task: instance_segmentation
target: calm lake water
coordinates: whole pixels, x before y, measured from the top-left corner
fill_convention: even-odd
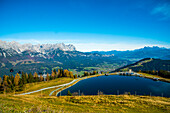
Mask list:
[[[123,94],[126,92],[130,92],[131,94],[135,94],[135,91],[137,95],[151,95],[149,94],[156,96],[162,96],[162,94],[166,97],[170,97],[170,83],[159,81],[154,81],[150,79],[140,77],[132,76],[126,76],[114,75],[110,75],[108,76],[103,76],[95,77],[79,81],[78,83],[66,89],[61,92],[61,95],[67,95],[68,89],[71,93],[76,92],[80,91],[81,94],[83,92],[84,95],[97,95],[98,90],[103,92],[103,93],[108,95],[113,94],[118,94],[116,93]]]

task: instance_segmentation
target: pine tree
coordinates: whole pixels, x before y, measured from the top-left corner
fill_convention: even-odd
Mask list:
[[[26,74],[26,80],[28,80],[28,74],[26,72],[25,76]]]
[[[19,83],[20,77],[18,73],[17,73],[14,79],[14,83],[15,87],[14,91],[17,90],[19,90],[19,85],[18,87]]]
[[[3,81],[4,94],[6,94],[7,89],[8,85],[8,82],[7,81]]]
[[[72,72],[73,71],[69,71],[70,78],[74,78],[74,76]]]
[[[14,76],[11,74],[9,77],[9,81],[10,79],[13,84],[14,80]]]
[[[42,75],[40,75],[40,82],[44,80],[44,79]]]
[[[3,81],[7,81],[7,76],[5,75],[3,75]]]
[[[19,90],[22,91],[24,87],[24,85],[22,79],[20,79],[19,82]]]
[[[55,79],[55,75],[54,71],[52,71],[51,78],[54,79]]]
[[[75,73],[74,78],[77,78],[77,74],[76,75]]]
[[[21,80],[22,78],[22,83],[25,84],[27,83],[26,75],[23,71],[21,76],[22,76]]]
[[[72,96],[72,93],[68,90],[67,96]]]
[[[8,93],[10,90],[10,93],[13,89],[14,91],[14,85],[13,85],[11,80],[9,78],[8,83],[8,89],[7,87]]]
[[[70,77],[69,72],[66,68],[64,71],[64,76],[66,77]]]
[[[154,76],[156,72],[154,71],[156,70],[152,70],[152,73]]]
[[[34,76],[35,83],[36,82],[40,81],[39,80],[38,75],[35,71]]]
[[[1,76],[0,78],[0,87],[2,83],[2,81]]]
[[[19,83],[20,77],[18,73],[17,73],[14,79],[14,84],[16,87]]]
[[[52,80],[53,79],[51,75],[49,76],[49,80]]]
[[[28,78],[28,82],[30,83],[34,82],[34,79],[32,73],[29,73]]]
[[[97,74],[96,73],[96,71],[93,71],[93,75]]]
[[[88,72],[84,72],[84,76],[88,76],[90,74]]]
[[[60,69],[58,69],[58,74],[57,72],[59,78],[60,76]]]
[[[7,83],[8,76],[4,75],[3,78],[3,82],[4,94],[6,95],[7,88],[8,86],[8,81]]]
[[[68,70],[64,69],[64,76],[66,76],[67,78],[66,71]]]
[[[60,77],[64,77],[64,73],[63,69],[60,69]]]
[[[49,79],[49,74],[47,72],[46,81],[49,81],[50,77]]]
[[[53,71],[55,75],[55,78],[57,78],[57,72],[55,68]]]
[[[14,84],[14,77],[15,76],[11,75],[11,79],[13,86]]]
[[[57,74],[56,69],[53,70],[55,74]]]

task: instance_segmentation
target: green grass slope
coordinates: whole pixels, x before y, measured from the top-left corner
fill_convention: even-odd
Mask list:
[[[169,98],[161,97],[138,96],[128,95],[110,95],[90,96],[68,96],[54,97],[44,96],[44,97],[32,95],[18,96],[7,95],[7,96],[0,95],[0,112],[6,113],[17,112],[47,112],[78,113],[87,113],[91,112],[102,113],[106,112],[111,113],[117,112],[124,113],[130,112],[129,113],[143,112],[146,113],[162,113],[160,112],[168,113],[170,110],[170,100]]]
[[[143,59],[137,62],[123,67],[116,70],[114,71],[122,71],[126,70],[125,71],[129,69],[133,69],[131,70],[138,72],[139,70],[144,71],[153,70],[157,71],[162,70],[170,71],[170,60],[153,59],[151,58],[147,58]]]

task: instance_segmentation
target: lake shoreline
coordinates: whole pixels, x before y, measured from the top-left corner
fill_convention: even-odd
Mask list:
[[[147,74],[147,73],[136,73],[140,75],[122,75],[122,76],[137,76],[138,77],[148,78],[148,79],[151,79],[156,81],[163,81],[164,82],[170,83],[170,79],[167,78],[164,78],[156,75]],[[115,73],[110,73],[110,75],[115,75]],[[116,74],[116,75],[119,75],[119,74]],[[117,72],[116,72],[117,73]],[[142,76],[141,76],[142,75]]]
[[[153,75],[149,76],[146,75],[148,74],[142,73],[138,73],[143,75],[138,77],[142,77],[154,80],[155,78],[159,80],[157,81],[161,81],[170,83],[170,80],[167,80],[167,78],[162,78],[161,76],[161,78],[157,76]],[[150,75],[149,73],[148,75]],[[151,78],[151,76],[152,76],[152,77]]]
[[[67,86],[62,88],[56,92],[56,96],[61,96],[59,95],[61,91],[62,93],[62,91],[67,89],[71,87],[72,86],[73,86],[79,82],[79,81],[84,80],[87,78],[91,78],[100,76],[104,76],[117,75],[117,73],[110,73],[109,75],[105,74],[92,76],[83,77],[83,79],[81,79]],[[143,76],[129,75],[127,75],[127,76],[134,76],[142,78],[151,79],[156,82],[156,80],[154,80],[154,77],[152,77],[144,76],[142,73]],[[169,81],[162,79],[159,78],[158,82],[159,81],[161,81],[169,83]],[[121,76],[126,76],[126,75],[120,75]]]
[[[62,87],[55,89],[56,90],[51,92],[55,92],[56,96],[62,91],[74,85],[80,81],[83,80],[94,77],[103,76],[105,75],[103,74],[99,74],[101,75],[94,75],[81,78],[77,78],[80,79],[76,81],[71,84],[70,84],[64,88],[65,87],[60,88]],[[114,74],[116,74],[115,72]],[[52,95],[52,94],[51,93],[51,95]]]

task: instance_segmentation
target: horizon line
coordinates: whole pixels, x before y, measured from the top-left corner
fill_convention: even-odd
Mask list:
[[[21,45],[27,44],[36,45],[51,44],[60,44],[69,45],[73,45],[76,49],[76,51],[85,52],[91,52],[96,51],[101,52],[116,51],[133,51],[139,49],[141,49],[147,47],[153,48],[154,47],[163,48],[170,49],[170,48],[163,45],[144,45],[139,47],[135,47],[130,49],[124,49],[126,48],[122,49],[121,48],[115,49],[110,49],[106,50],[102,49],[104,50],[99,49],[89,50],[84,51],[79,49],[80,48],[76,47],[76,45],[80,45],[83,43],[79,43],[75,44],[60,42],[62,43],[58,42],[60,43],[35,43],[37,44],[29,43],[21,43],[17,41],[13,40],[14,41],[6,41],[0,40],[0,44],[2,42],[8,43],[15,42]],[[93,43],[88,43],[91,44],[93,45]],[[95,42],[94,45],[96,44]],[[87,44],[86,42],[85,44]],[[105,45],[104,43],[103,45]]]

